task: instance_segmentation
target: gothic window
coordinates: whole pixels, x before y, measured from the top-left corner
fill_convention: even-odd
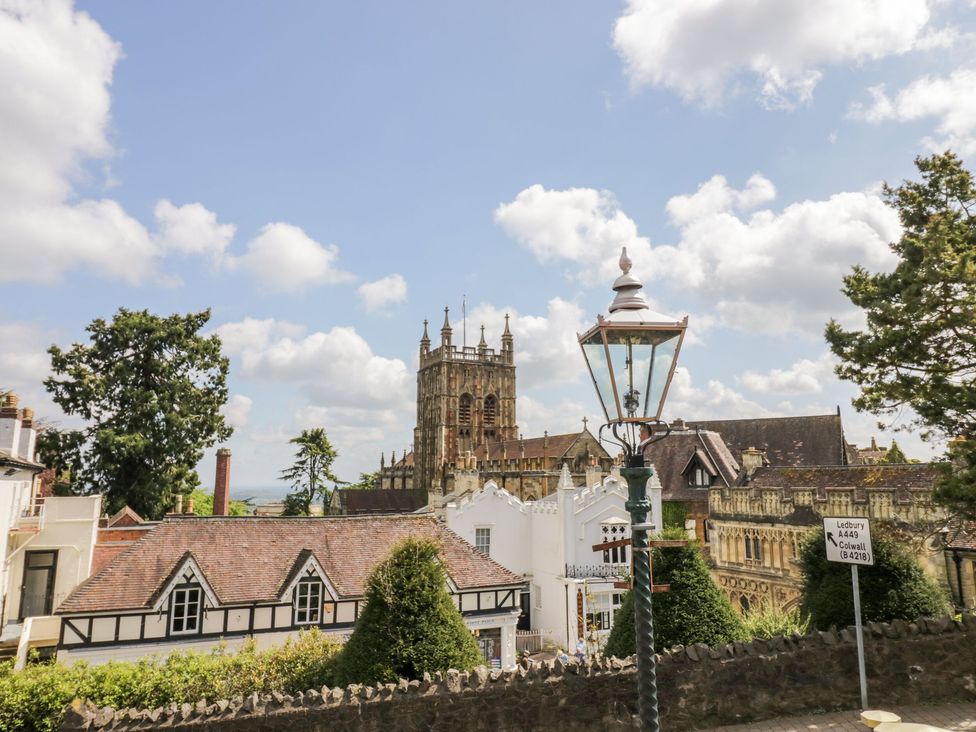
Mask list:
[[[759,537],[753,537],[752,541],[753,543],[753,558],[757,561],[761,561],[762,557],[760,542]]]
[[[739,602],[741,610],[743,614],[747,614],[750,609],[750,603],[747,597],[743,595],[739,598]]]
[[[175,635],[192,634],[198,633],[200,629],[200,617],[202,606],[202,588],[196,584],[189,584],[175,586],[171,596],[170,615],[170,633]]]
[[[483,421],[485,426],[494,426],[497,413],[497,402],[494,395],[489,395],[484,399]]]
[[[601,525],[603,543],[606,543],[629,539],[626,524],[622,524],[614,522],[608,522]],[[602,550],[603,562],[607,564],[625,564],[628,562],[627,553],[627,545]]]
[[[459,406],[459,424],[466,425],[471,423],[472,397],[468,394],[461,395]]]
[[[321,619],[322,595],[322,582],[314,578],[304,578],[297,583],[294,592],[294,621],[296,625],[305,625],[319,623]]]
[[[752,544],[751,539],[748,535],[744,538],[745,558],[748,559],[752,559]]]

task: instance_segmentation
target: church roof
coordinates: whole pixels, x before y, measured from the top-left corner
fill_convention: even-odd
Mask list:
[[[440,546],[439,555],[449,577],[460,590],[524,584],[524,580],[493,561],[430,516],[397,516],[306,518],[203,517],[167,519],[73,591],[58,609],[58,614],[146,608],[189,552],[222,605],[276,601],[284,581],[303,552],[313,554],[341,598],[362,597],[369,572],[387,556],[392,546],[409,537],[434,539]]]
[[[931,490],[939,475],[939,467],[930,463],[919,464],[793,467],[764,467],[757,469],[747,481],[747,485],[753,488],[801,489],[808,488],[820,489],[837,488],[923,490]]]
[[[523,457],[529,459],[548,457],[559,458],[566,454],[577,441],[588,436],[599,451],[599,457],[610,457],[604,449],[587,429],[577,433],[561,434],[486,443],[475,450],[474,455],[477,460],[502,460],[504,455],[506,459],[514,459]]]
[[[422,489],[336,489],[336,496],[341,514],[345,515],[411,513],[427,505],[427,492]]]
[[[957,518],[950,521],[946,538],[946,546],[950,549],[960,549],[976,551],[976,522],[971,521],[967,521]]]
[[[717,432],[736,459],[740,459],[742,452],[751,447],[764,451],[769,465],[777,466],[845,465],[847,461],[841,418],[839,414],[824,415],[722,420],[688,421],[684,426],[689,429],[698,428]]]

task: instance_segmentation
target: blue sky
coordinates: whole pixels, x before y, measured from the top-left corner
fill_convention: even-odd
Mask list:
[[[670,417],[738,417],[829,412],[841,405],[849,440],[862,444],[879,433],[875,419],[849,408],[853,388],[836,382],[821,334],[827,317],[859,322],[838,292],[841,276],[856,262],[878,270],[892,265],[886,242],[898,236],[898,220],[879,198],[879,183],[913,176],[913,157],[951,147],[969,161],[976,152],[976,74],[971,3],[917,0],[762,0],[488,3],[139,3],[0,0],[0,78],[8,91],[0,101],[0,278],[6,298],[0,328],[0,383],[14,387],[42,416],[61,418],[43,391],[47,344],[80,340],[85,324],[122,306],[166,313],[210,307],[230,358],[235,492],[272,484],[289,459],[288,438],[307,426],[324,426],[341,453],[338,471],[353,479],[411,440],[417,344],[425,317],[437,332],[447,304],[459,332],[461,297],[467,298],[469,341],[483,321],[494,344],[505,312],[512,313],[519,365],[519,422],[525,434],[570,431],[598,409],[574,337],[606,307],[620,246],[627,245],[658,309],[691,318],[691,333],[667,409]],[[933,454],[916,437],[897,436],[915,458]],[[204,485],[212,481],[212,453],[199,467]]]

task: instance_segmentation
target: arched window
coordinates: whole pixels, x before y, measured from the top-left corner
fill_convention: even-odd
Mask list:
[[[750,609],[750,603],[747,597],[744,595],[739,598],[739,602],[741,610],[743,614],[747,614]]]
[[[759,562],[762,558],[762,554],[761,549],[760,540],[757,536],[753,538],[753,558]]]
[[[459,400],[458,419],[458,423],[461,425],[471,425],[472,398],[470,394],[463,394]]]
[[[497,411],[497,402],[494,395],[489,395],[484,399],[483,421],[485,426],[493,426],[495,423]]]

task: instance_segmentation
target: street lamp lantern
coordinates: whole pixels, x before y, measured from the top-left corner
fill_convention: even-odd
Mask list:
[[[645,465],[643,451],[648,444],[668,436],[670,429],[661,416],[687,324],[687,317],[680,321],[651,311],[641,291],[642,282],[630,272],[632,264],[624,247],[619,263],[622,273],[612,285],[616,294],[607,317],[598,316],[596,324],[578,338],[607,422],[600,431],[608,427],[625,452],[626,466],[620,471],[628,486],[626,509],[631,515],[636,644],[638,667],[638,702],[642,729],[648,732],[659,732],[656,680],[656,660],[654,650],[649,532],[662,528],[647,522],[651,506],[647,496],[647,484],[654,471]]]

